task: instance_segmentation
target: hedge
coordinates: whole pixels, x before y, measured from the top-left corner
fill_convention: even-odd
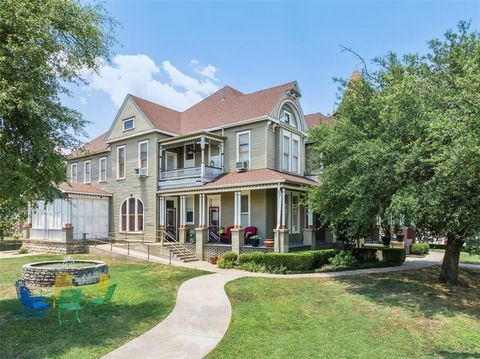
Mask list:
[[[223,256],[225,262],[232,262],[230,263],[236,262],[238,257],[236,253],[229,251],[230,252],[225,252]]]
[[[359,263],[373,263],[378,261],[377,254],[377,248],[355,248],[351,250],[353,255]]]
[[[322,267],[324,265],[329,263],[329,259],[335,256],[338,251],[331,249],[327,249],[325,250],[307,251],[288,253],[268,253],[256,252],[248,254],[241,254],[239,257],[239,261],[240,265],[247,263],[254,263],[258,265],[263,265],[268,268],[285,268],[290,271],[307,271]]]
[[[383,256],[383,260],[388,263],[390,263],[400,265],[404,262],[406,257],[406,253],[405,249],[401,248],[383,248],[382,251]]]
[[[329,259],[335,257],[335,256],[338,252],[337,250],[333,249],[323,249],[325,250],[320,250],[310,251],[314,256],[314,268],[320,268],[325,265],[329,263]]]
[[[411,254],[420,255],[424,255],[429,253],[430,247],[428,243],[413,243],[410,248],[410,252]]]

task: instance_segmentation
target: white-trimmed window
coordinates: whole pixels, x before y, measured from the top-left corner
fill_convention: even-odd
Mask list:
[[[194,196],[186,196],[186,224],[194,224]]]
[[[241,132],[237,132],[237,162],[241,162],[248,161],[248,168],[250,168],[250,146],[251,140],[250,135],[250,131],[245,131]]]
[[[299,140],[295,138],[292,138],[292,162],[291,171],[295,173],[299,173]]]
[[[78,174],[77,170],[78,168],[77,163],[74,163],[70,165],[70,182],[72,183],[76,183],[78,180]]]
[[[139,199],[133,197],[124,200],[120,207],[120,232],[139,232],[143,231],[144,225],[144,209],[143,202]]]
[[[240,208],[241,224],[242,228],[246,228],[246,227],[250,226],[250,194],[248,193],[242,193],[241,196]]]
[[[284,133],[283,137],[282,152],[283,153],[282,158],[282,166],[283,170],[288,171],[290,170],[290,134],[288,133]]]
[[[148,171],[148,140],[140,142],[139,141],[138,148],[138,168],[142,168],[147,170],[145,171]]]
[[[105,182],[107,179],[107,157],[103,157],[99,159],[99,182]]]
[[[88,161],[84,161],[84,183],[91,183],[91,162],[89,159]]]
[[[195,146],[194,144],[184,145],[184,168],[194,167],[195,165]]]
[[[123,131],[127,131],[132,130],[135,128],[135,124],[134,117],[133,117],[123,120]]]
[[[290,124],[291,124],[292,116],[292,114],[288,111],[284,110],[284,116],[283,118],[285,123]]]
[[[117,179],[125,179],[126,173],[126,149],[125,145],[123,145],[117,147]]]

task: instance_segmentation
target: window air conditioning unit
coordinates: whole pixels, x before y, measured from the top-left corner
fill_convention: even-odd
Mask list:
[[[139,177],[146,177],[147,173],[146,169],[144,168],[135,168],[134,170],[136,175]]]
[[[236,169],[239,173],[240,172],[248,170],[249,165],[249,161],[240,161],[236,162]]]

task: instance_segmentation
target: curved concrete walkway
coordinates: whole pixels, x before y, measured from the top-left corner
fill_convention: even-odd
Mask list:
[[[176,359],[181,358],[202,358],[215,348],[227,331],[230,321],[232,309],[224,288],[225,284],[232,280],[243,277],[298,278],[338,277],[399,271],[423,268],[440,264],[442,257],[440,253],[432,253],[423,258],[408,257],[406,263],[399,267],[372,268],[368,269],[338,272],[285,275],[277,275],[262,273],[254,273],[237,270],[223,270],[204,262],[181,263],[182,266],[216,272],[216,273],[190,279],[181,286],[178,292],[176,306],[167,318],[150,330],[103,357],[109,359],[158,358]],[[164,262],[163,258],[159,258],[158,262]],[[151,261],[156,261],[154,257]]]
[[[133,359],[138,358],[203,358],[220,342],[228,328],[231,316],[231,306],[228,298],[224,290],[224,285],[229,281],[241,277],[241,275],[229,275],[217,273],[198,277],[189,280],[182,285],[178,292],[176,306],[167,318],[150,330],[103,357],[108,359],[119,358]]]

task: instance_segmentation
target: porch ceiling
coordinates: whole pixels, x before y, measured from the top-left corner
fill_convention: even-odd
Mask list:
[[[206,143],[216,143],[218,144],[223,142],[226,138],[226,137],[219,135],[214,134],[206,131],[201,131],[203,132],[194,133],[182,136],[172,138],[168,138],[158,141],[158,142],[164,149],[181,146],[189,144],[194,144],[199,142],[202,137],[206,138],[205,139]]]

